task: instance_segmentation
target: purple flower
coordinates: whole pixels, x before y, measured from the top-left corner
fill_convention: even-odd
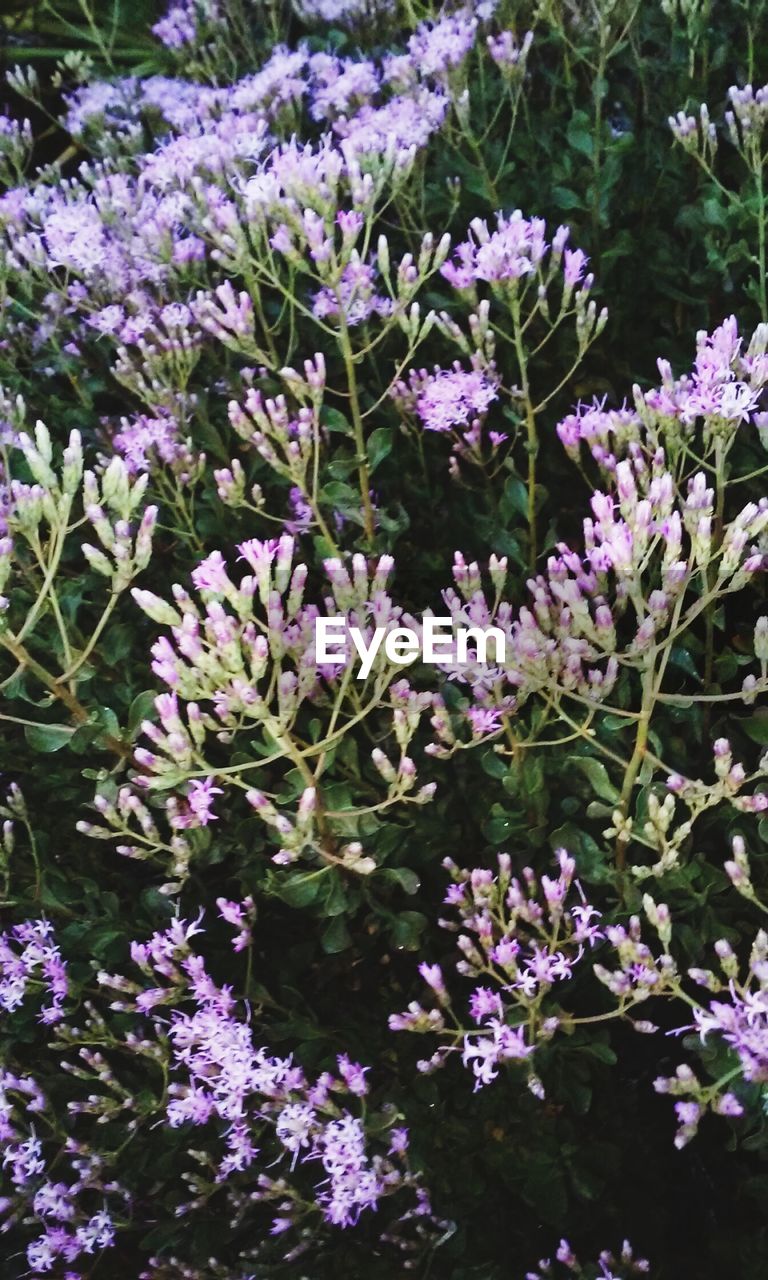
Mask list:
[[[509,30],[504,30],[497,36],[488,36],[487,41],[488,50],[493,60],[502,71],[507,73],[524,68],[530,48],[533,42],[533,32],[527,32],[521,45],[518,44],[513,32]]]
[[[316,1140],[316,1149],[328,1177],[328,1186],[317,1195],[327,1221],[333,1224],[346,1227],[356,1224],[363,1210],[375,1208],[384,1190],[384,1186],[369,1162],[366,1150],[365,1134],[360,1121],[348,1114],[327,1124]]]
[[[233,947],[236,952],[243,950],[252,944],[253,937],[252,930],[252,925],[255,918],[255,904],[252,897],[248,895],[241,904],[220,897],[216,899],[216,905],[223,920],[237,930],[233,943]]]
[[[215,786],[213,777],[191,781],[184,806],[172,815],[171,824],[176,829],[203,827],[218,819],[212,810],[213,796],[223,794],[222,789]]]
[[[468,426],[475,418],[484,415],[498,394],[494,384],[485,373],[477,369],[466,371],[458,364],[451,369],[436,369],[432,375],[423,371],[410,374],[411,394],[414,398],[415,411],[426,430],[440,432]]]
[[[456,263],[446,262],[441,269],[443,276],[457,288],[466,288],[478,281],[497,283],[518,280],[535,271],[543,259],[547,248],[544,221],[538,218],[527,220],[519,209],[510,215],[497,214],[497,229],[491,232],[486,222],[478,217],[470,223],[471,238],[456,247]]]
[[[465,1036],[462,1060],[465,1066],[471,1065],[476,1080],[475,1091],[497,1079],[499,1066],[506,1061],[523,1061],[533,1053],[533,1047],[526,1044],[524,1029],[508,1027],[496,1018],[491,1018],[489,1024],[490,1034],[482,1034],[474,1037]]]
[[[563,274],[566,287],[573,288],[583,279],[588,259],[581,249],[564,248],[564,267]]]
[[[224,13],[217,0],[173,0],[164,17],[152,26],[152,33],[169,49],[177,50],[196,43],[207,27],[219,25],[226,21]]]
[[[332,120],[339,116],[349,116],[375,96],[379,88],[379,76],[372,62],[361,59],[339,59],[324,53],[317,53],[310,58],[309,65],[311,80],[310,92],[312,101],[310,113],[314,120]]]
[[[374,265],[362,261],[354,250],[349,262],[343,271],[337,291],[325,287],[315,294],[313,302],[313,312],[318,319],[337,320],[342,313],[348,326],[354,327],[368,320],[374,315],[385,317],[392,313],[393,301],[375,292],[376,269]]]
[[[476,19],[465,10],[460,10],[433,23],[422,23],[408,41],[408,50],[420,75],[433,79],[440,85],[448,83],[450,76],[464,61],[473,47],[478,24]]]
[[[340,1075],[351,1092],[361,1097],[367,1095],[368,1087],[365,1078],[368,1068],[364,1068],[359,1064],[352,1062],[346,1054],[342,1054],[337,1059]]]
[[[497,733],[501,724],[502,711],[497,708],[489,707],[474,706],[469,708],[466,714],[471,726],[473,737],[480,738]]]
[[[231,587],[225,562],[220,551],[214,551],[193,570],[191,575],[193,583],[198,589],[218,594],[227,594]]]
[[[435,994],[441,999],[445,996],[446,992],[445,983],[440,965],[423,962],[418,965],[418,970],[422,978],[432,989]]]
[[[383,155],[392,144],[399,162],[406,166],[410,163],[413,151],[424,148],[443,123],[448,109],[448,97],[422,87],[417,92],[396,97],[381,107],[365,105],[349,119],[342,118],[334,123],[334,132],[342,138],[344,154],[358,161],[369,156]]]
[[[405,1128],[401,1127],[392,1129],[390,1133],[390,1152],[396,1154],[403,1154],[407,1151],[409,1143],[409,1131]]]
[[[156,472],[161,464],[169,467],[179,479],[184,480],[194,468],[197,461],[187,442],[180,437],[178,424],[174,418],[167,414],[154,417],[142,414],[132,419],[122,418],[119,430],[111,440],[116,452],[125,459],[130,473],[134,475],[143,471]]]
[[[306,1102],[288,1104],[278,1115],[275,1127],[276,1136],[282,1144],[294,1157],[294,1164],[300,1150],[308,1148],[319,1126],[314,1109]]]
[[[491,1018],[498,1018],[502,1017],[503,1007],[500,994],[485,987],[477,987],[470,997],[469,1004],[471,1016],[477,1024]]]
[[[40,1018],[47,1025],[60,1021],[63,1016],[62,1005],[68,993],[67,970],[58,947],[53,940],[52,925],[44,919],[15,925],[7,932],[0,934],[0,1008],[10,1013],[19,1008],[30,991],[41,988],[49,995],[51,1003],[42,1007]]]

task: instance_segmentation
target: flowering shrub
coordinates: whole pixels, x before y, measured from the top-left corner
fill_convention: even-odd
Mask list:
[[[439,6],[363,0],[176,0],[129,15],[80,0],[18,19],[30,46],[9,71],[0,131],[0,1103],[3,1275],[85,1280],[112,1266],[143,1280],[254,1280],[257,1275],[499,1277],[763,1276],[768,1250],[763,1219],[768,1020],[765,842],[768,831],[768,496],[768,309],[766,305],[764,6],[594,0],[584,7],[509,0]],[[407,637],[432,634],[425,620],[470,638],[422,657]],[[333,619],[362,661],[333,661],[318,637]],[[36,20],[66,40],[59,52],[37,44]]]

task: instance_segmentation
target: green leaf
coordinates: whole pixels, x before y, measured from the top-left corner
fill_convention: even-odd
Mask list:
[[[335,432],[351,436],[353,435],[353,429],[347,418],[337,409],[325,406],[323,409],[321,416],[322,425],[330,432]]]
[[[617,1056],[613,1049],[607,1044],[597,1041],[591,1041],[583,1046],[583,1051],[605,1064],[611,1066],[615,1065],[617,1061]]]
[[[608,714],[602,719],[602,726],[610,732],[615,732],[623,730],[631,726],[633,722],[629,718],[619,715]]]
[[[499,517],[506,522],[514,516],[521,516],[527,519],[527,489],[524,483],[517,476],[511,476],[506,480],[502,497],[499,504]]]
[[[330,481],[321,490],[320,497],[322,502],[331,506],[348,518],[359,524],[360,520],[360,500],[359,493],[349,485],[341,481]]]
[[[101,639],[99,654],[112,666],[116,666],[135,652],[136,634],[134,627],[123,624],[112,624]]]
[[[157,693],[152,690],[147,690],[140,693],[132,700],[128,715],[128,727],[131,739],[137,734],[143,721],[149,718],[154,709],[154,704]]]
[[[99,725],[93,720],[89,720],[88,722],[77,727],[72,735],[69,743],[70,747],[76,754],[83,755],[89,752],[100,733]]]
[[[110,707],[102,706],[97,709],[94,717],[98,726],[101,731],[114,737],[119,737],[120,733],[120,724],[114,711]]]
[[[768,745],[768,707],[760,707],[749,717],[738,721],[740,727],[752,741],[760,745]]]
[[[393,867],[383,869],[381,874],[392,880],[396,881],[408,895],[412,895],[416,893],[420,886],[420,880],[416,873],[410,869],[405,867]]]
[[[425,916],[421,912],[411,911],[403,911],[394,919],[390,928],[390,935],[394,944],[408,950],[415,950],[419,947],[422,934],[427,923]]]
[[[586,208],[585,203],[577,194],[568,188],[557,186],[552,190],[552,195],[556,205],[561,211],[568,212],[577,209],[581,210]]]
[[[373,431],[367,442],[367,452],[369,460],[371,474],[380,463],[391,453],[394,442],[394,432],[392,428],[386,427],[379,427]]]
[[[706,198],[702,203],[702,207],[705,220],[709,225],[721,227],[727,225],[727,213],[720,200],[717,196],[713,195]]]
[[[481,760],[481,764],[485,773],[489,776],[496,779],[503,779],[509,771],[509,764],[502,756],[490,749],[483,753]]]
[[[120,952],[120,947],[115,948],[114,943],[121,943],[125,947],[125,936],[124,929],[117,927],[111,926],[100,930],[91,936],[89,945],[95,957],[103,962],[111,951],[117,956]]]
[[[25,726],[25,738],[34,751],[45,753],[54,753],[69,743],[75,731],[73,727],[64,725],[52,724],[53,725]]]
[[[483,824],[483,833],[492,844],[500,845],[512,837],[519,828],[519,824],[515,822],[511,816],[493,816]]]
[[[695,663],[689,651],[681,646],[673,646],[670,651],[670,665],[677,667],[693,678],[701,685],[701,680]]]
[[[323,916],[330,918],[335,918],[343,915],[349,910],[349,903],[344,883],[340,876],[336,874],[331,881],[327,882],[326,896],[320,909]]]
[[[567,139],[569,144],[572,148],[588,158],[592,158],[594,147],[594,140],[592,134],[587,129],[575,124],[571,120],[567,132]]]
[[[614,806],[598,800],[594,800],[589,803],[586,810],[586,816],[591,819],[596,818],[607,819],[611,818],[614,811]]]
[[[346,950],[351,944],[351,938],[343,918],[339,916],[331,921],[321,935],[321,944],[326,954],[334,954]]]
[[[284,880],[277,890],[280,897],[290,906],[296,908],[304,908],[313,902],[322,888],[322,883],[316,872],[308,873],[295,873]]]
[[[338,457],[333,459],[328,465],[326,469],[331,480],[336,481],[346,481],[349,477],[355,473],[358,465],[355,457]]]
[[[603,763],[591,757],[572,757],[571,760],[584,774],[590,783],[596,795],[601,799],[613,804],[617,803],[620,798],[620,793],[611,780]]]

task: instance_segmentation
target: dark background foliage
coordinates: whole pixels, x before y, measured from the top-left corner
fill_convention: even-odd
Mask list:
[[[464,757],[450,792],[418,814],[401,860],[421,881],[418,899],[347,903],[349,919],[331,903],[271,898],[259,913],[254,975],[276,1002],[269,1012],[271,1044],[290,1043],[307,1066],[321,1068],[341,1046],[376,1066],[392,1097],[406,1109],[437,1200],[457,1220],[457,1232],[432,1259],[432,1280],[515,1280],[564,1234],[586,1254],[626,1235],[652,1260],[657,1278],[762,1280],[768,1268],[764,1134],[758,1129],[731,1150],[713,1121],[685,1152],[674,1151],[672,1110],[652,1092],[652,1078],[665,1069],[656,1045],[625,1032],[570,1046],[542,1067],[552,1100],[542,1107],[511,1078],[475,1095],[461,1072],[422,1078],[414,1072],[421,1045],[393,1045],[382,1014],[413,996],[416,947],[438,960],[446,940],[426,923],[438,917],[443,888],[442,857],[480,866],[500,847],[576,844],[584,880],[598,886],[605,879],[588,821],[575,828],[571,817],[590,793],[576,778],[563,782],[560,763],[533,755],[505,783],[490,812],[486,796],[494,759]],[[610,324],[551,415],[592,394],[620,403],[635,381],[647,384],[662,353],[678,371],[690,362],[694,334],[736,309],[744,331],[757,320],[736,216],[671,140],[665,118],[688,102],[720,108],[729,85],[768,77],[768,24],[760,4],[718,3],[691,66],[688,41],[649,0],[598,87],[586,51],[562,48],[554,34],[539,40],[518,128],[501,177],[492,191],[476,166],[438,143],[429,159],[433,176],[423,229],[462,235],[471,216],[514,207],[573,227],[573,241],[590,253],[598,299],[610,305]],[[21,782],[34,819],[44,876],[39,901],[23,877],[14,914],[45,909],[85,976],[92,957],[110,967],[125,961],[127,939],[156,929],[169,910],[151,868],[128,864],[76,833],[70,815],[85,811],[100,766],[98,723],[80,730],[65,752],[40,754],[45,744],[8,731],[0,744],[3,777]],[[162,55],[146,31],[160,7],[143,0],[121,6],[113,29],[111,3],[98,4],[98,28],[110,31],[110,67],[77,6],[5,2],[0,19],[4,65],[33,61],[46,82],[65,49],[91,53],[104,74],[163,69]],[[500,492],[493,516],[454,500],[442,470],[435,470],[428,493],[412,469],[399,480],[404,520],[397,550],[420,567],[406,588],[423,609],[447,557],[445,511],[451,512],[450,544],[468,552],[515,549],[514,491]],[[147,708],[146,654],[154,630],[125,608],[106,634],[91,698],[133,728]],[[223,836],[204,834],[187,893],[189,901],[209,906],[217,894],[263,889],[263,871],[249,826],[245,852],[236,820]],[[84,371],[85,414],[62,373],[34,384],[29,395],[59,437],[103,413],[111,395],[96,369]],[[722,932],[724,878],[706,864],[707,838],[678,888],[687,905],[692,954]],[[364,1230],[311,1262],[312,1276],[390,1276],[393,1261],[373,1255]],[[560,536],[577,530],[588,495],[553,446],[548,461],[549,510],[558,514]],[[669,756],[692,771],[708,754],[703,725],[690,715],[667,722]],[[179,1134],[156,1133],[150,1147],[127,1154],[148,1179],[178,1157]],[[204,509],[199,531],[209,547],[235,542],[231,513]],[[35,120],[40,164],[64,153],[69,141],[41,116]],[[718,632],[725,665],[754,619],[734,613]],[[13,1031],[15,1059],[35,1063],[39,1032],[33,1021]],[[209,1221],[198,1227],[201,1248],[226,1253],[226,1223]],[[593,124],[597,109],[611,125],[599,162],[595,157]],[[181,578],[195,562],[188,547],[170,545]],[[343,53],[351,49],[351,37],[339,31],[323,37]],[[490,141],[485,159],[493,170],[506,140]],[[447,178],[463,179],[458,205],[449,198]],[[0,89],[12,112],[27,116],[29,108]],[[102,1263],[131,1275],[132,1257]],[[188,1228],[158,1228],[164,1244]],[[55,113],[59,92],[50,86],[45,103]],[[716,853],[723,841],[722,825],[710,837]],[[222,930],[219,953],[224,964],[229,941]],[[400,467],[396,452],[383,466]],[[148,1222],[158,1208],[147,1199]]]

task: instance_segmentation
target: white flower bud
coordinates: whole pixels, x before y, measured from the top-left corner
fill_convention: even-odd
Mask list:
[[[90,544],[84,543],[82,546],[83,553],[91,568],[106,577],[112,578],[114,570],[114,566],[104,552]]]
[[[135,588],[130,593],[140,609],[157,624],[179,627],[182,623],[182,618],[176,609],[160,597],[149,591]]]

